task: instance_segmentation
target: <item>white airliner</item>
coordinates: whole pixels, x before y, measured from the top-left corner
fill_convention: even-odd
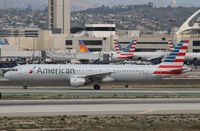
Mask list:
[[[22,82],[26,83],[31,82],[40,82],[59,81],[68,82],[73,87],[80,87],[89,84],[94,83],[94,89],[99,90],[100,88],[100,83],[107,82],[124,82],[147,81],[156,80],[173,75],[178,75],[190,70],[189,68],[183,66],[183,64],[188,46],[189,41],[181,41],[176,47],[170,54],[161,64],[157,65],[81,65],[53,64],[47,65],[43,64],[35,65],[23,65],[15,67],[11,70],[5,72],[4,77],[12,81]],[[23,86],[26,87],[27,85]]]
[[[192,52],[187,52],[186,55],[186,61],[193,61],[200,60],[200,53],[199,52],[195,52],[191,53]],[[174,41],[169,41],[168,43],[170,48],[169,49],[170,52],[174,49],[175,45],[173,42]],[[168,55],[170,53],[168,52],[164,55]]]
[[[173,42],[170,39],[168,42],[169,47],[169,51],[161,51],[163,50],[152,52],[137,52],[135,51],[136,49],[137,40],[136,39],[130,47],[129,45],[129,50],[130,50],[132,51],[125,50],[121,50],[123,49],[119,48],[120,46],[119,42],[116,40],[114,40],[115,48],[116,52],[118,55],[118,56],[124,53],[128,53],[131,57],[132,54],[132,59],[135,60],[145,60],[149,61],[154,59],[167,57],[169,54],[174,48]]]
[[[119,53],[125,54],[123,53],[127,53],[131,56],[132,54],[132,59],[135,60],[140,60],[138,59],[150,61],[151,60],[159,58],[163,58],[167,57],[174,48],[174,46],[175,46],[171,40],[168,41],[169,49],[168,51],[164,51],[148,52],[135,52],[135,47],[136,47],[137,42],[133,43],[136,44],[130,48],[133,48],[130,50],[134,50],[133,52],[131,52],[117,51],[118,47],[117,49],[115,45],[116,54],[117,54],[116,56],[114,53],[113,57],[117,59],[117,57],[121,54]],[[200,60],[200,53],[196,52],[198,53],[193,53],[187,52],[185,61],[189,61]],[[116,39],[114,43],[118,43],[118,44],[120,43],[116,42]]]

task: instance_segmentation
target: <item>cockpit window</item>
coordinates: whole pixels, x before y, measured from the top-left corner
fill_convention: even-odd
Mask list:
[[[19,70],[15,69],[13,69],[11,70],[17,72]]]
[[[6,72],[11,71],[17,72],[19,70],[15,69],[5,69]]]
[[[1,71],[0,75],[4,74],[10,71],[17,72],[19,70],[15,69],[5,69],[1,70]]]

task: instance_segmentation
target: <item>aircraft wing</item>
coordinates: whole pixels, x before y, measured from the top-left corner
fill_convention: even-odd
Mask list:
[[[149,61],[161,58],[163,58],[159,56],[155,56],[153,57],[148,57],[144,59],[147,60]]]
[[[77,75],[73,77],[81,78],[85,78],[87,81],[100,81],[104,78],[112,74],[114,72],[103,72],[101,73],[92,74],[86,75]]]

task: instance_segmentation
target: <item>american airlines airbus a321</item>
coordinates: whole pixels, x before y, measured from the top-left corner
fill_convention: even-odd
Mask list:
[[[178,75],[191,70],[188,68],[183,66],[184,61],[189,42],[188,40],[186,41],[181,41],[161,64],[157,65],[89,65],[57,64],[45,65],[47,64],[31,65],[23,65],[15,67],[11,70],[5,72],[4,77],[12,81],[22,82],[26,83],[31,82],[43,82],[56,81],[68,82],[73,87],[79,87],[83,86],[87,84],[94,84],[94,89],[99,90],[100,88],[100,83],[107,82],[126,82],[145,81],[162,79],[162,78],[174,75]]]

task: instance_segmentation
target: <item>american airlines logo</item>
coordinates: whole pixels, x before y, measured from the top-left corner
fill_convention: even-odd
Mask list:
[[[75,74],[75,69],[71,68],[55,68],[57,69],[53,68],[43,68],[39,67],[37,70],[37,74]]]
[[[36,67],[37,66],[33,67],[34,68],[30,70],[29,73],[30,74],[32,74],[36,68]]]

